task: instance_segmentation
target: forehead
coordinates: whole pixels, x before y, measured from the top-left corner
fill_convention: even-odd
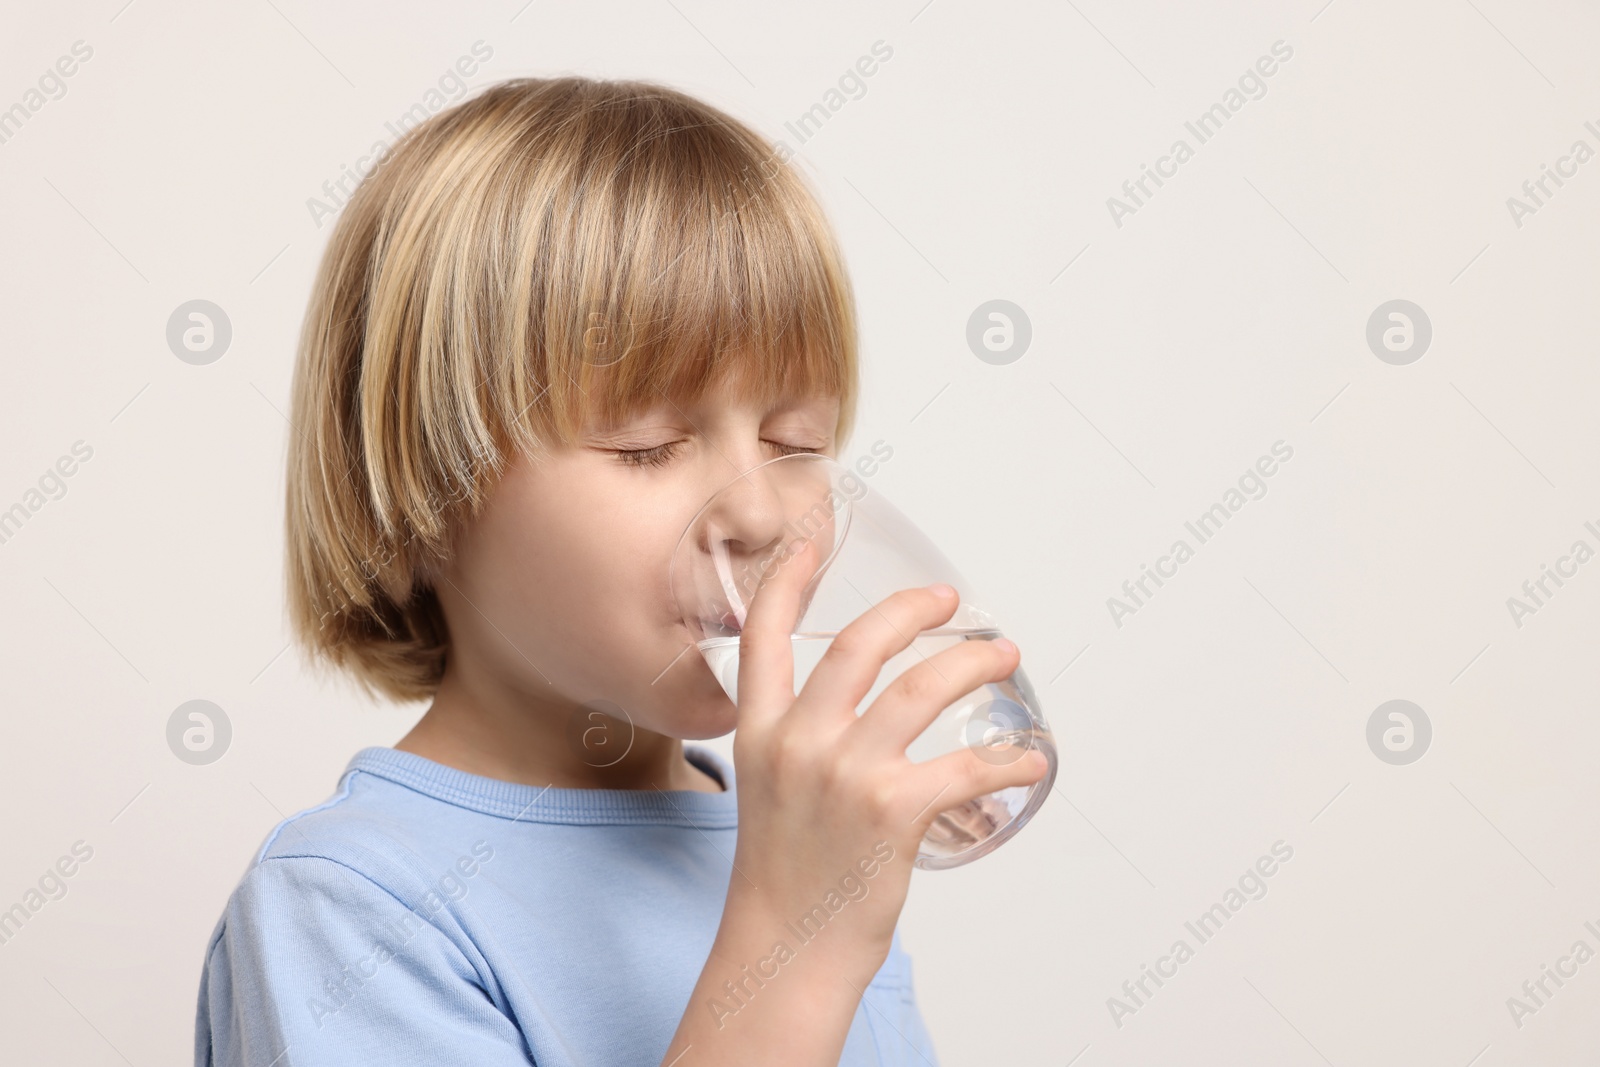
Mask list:
[[[751,360],[741,360],[725,368],[716,377],[696,383],[677,381],[647,394],[628,397],[612,414],[592,409],[586,413],[585,422],[592,427],[613,427],[652,417],[715,418],[738,414],[751,414],[764,417],[792,412],[836,419],[840,409],[841,397],[839,390],[813,385],[798,389],[785,384],[777,376],[760,372]]]

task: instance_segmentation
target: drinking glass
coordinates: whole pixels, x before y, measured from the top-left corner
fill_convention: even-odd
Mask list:
[[[681,534],[669,566],[669,584],[702,657],[736,707],[740,635],[752,597],[799,537],[813,541],[822,561],[803,591],[792,643],[795,685],[797,694],[839,630],[898,590],[944,582],[956,589],[960,604],[947,624],[917,633],[907,648],[886,661],[873,687],[854,710],[861,715],[891,681],[906,669],[963,640],[995,640],[1003,631],[969,584],[925,534],[859,473],[820,453],[798,453],[767,461],[736,477],[704,503]],[[1019,668],[1004,680],[984,684],[950,704],[905,750],[911,762],[922,762],[964,748],[994,765],[1013,762],[1035,747],[1047,758],[1048,771],[1033,785],[1009,787],[939,813],[920,844],[915,866],[925,869],[953,868],[988,854],[1019,831],[1044,802],[1057,774],[1056,744],[1025,673]]]

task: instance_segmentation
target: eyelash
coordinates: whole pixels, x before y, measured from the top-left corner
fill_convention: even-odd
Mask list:
[[[676,453],[677,446],[682,442],[672,441],[648,449],[632,450],[614,450],[623,464],[636,467],[655,466],[662,466],[669,462]],[[798,454],[818,451],[811,448],[785,445],[778,442],[768,442],[787,454]]]

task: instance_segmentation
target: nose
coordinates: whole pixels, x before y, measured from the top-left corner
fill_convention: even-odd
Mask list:
[[[730,606],[741,618],[757,588],[768,576],[789,542],[801,537],[815,541],[821,558],[828,558],[834,537],[835,514],[832,499],[832,482],[827,462],[813,455],[780,458],[755,466],[723,486],[708,503],[702,521],[701,550],[711,557]]]
[[[704,517],[705,549],[714,552],[723,551],[739,556],[751,556],[773,547],[783,531],[785,523],[785,495],[778,483],[787,475],[781,463],[758,465],[746,470],[719,489],[710,501]]]

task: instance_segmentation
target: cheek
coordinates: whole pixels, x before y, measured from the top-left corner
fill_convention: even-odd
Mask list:
[[[626,708],[640,727],[682,736],[717,737],[732,729],[733,709],[693,645],[669,586],[668,568],[680,535],[702,502],[701,477],[640,476],[581,456],[559,457],[541,465],[513,465],[463,543],[457,580],[474,605],[459,609],[460,639],[475,643],[479,659],[529,691],[552,689],[574,703],[603,698]]]
[[[682,527],[694,513],[677,492],[636,479],[606,477],[607,472],[590,469],[557,479],[528,479],[502,487],[476,530],[474,585],[496,599],[495,624],[517,643],[554,682],[555,675],[544,660],[559,660],[559,672],[592,687],[622,674],[655,677],[689,641],[667,581],[671,555]]]
[[[519,610],[551,638],[562,641],[602,642],[615,635],[629,616],[639,613],[640,582],[653,570],[636,533],[625,524],[585,521],[576,509],[563,508],[548,514],[531,517],[502,542],[500,553],[506,582],[512,586]]]

